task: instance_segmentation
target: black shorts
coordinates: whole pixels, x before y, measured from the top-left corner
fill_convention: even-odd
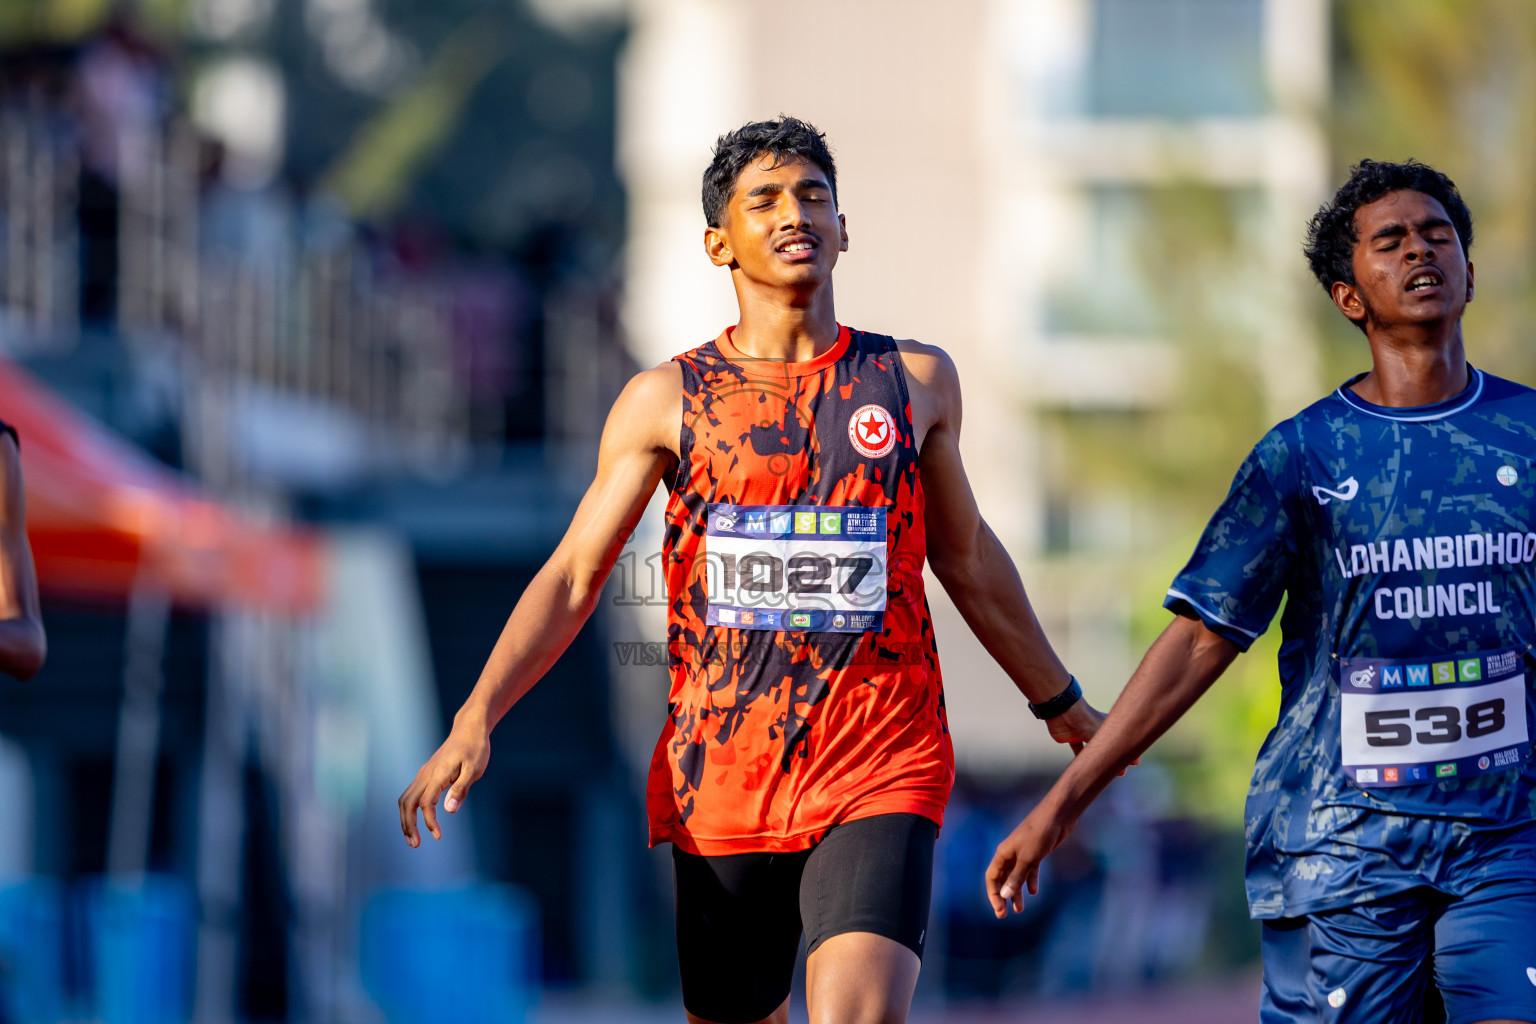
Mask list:
[[[800,936],[804,930],[808,955],[830,936],[852,932],[869,932],[895,940],[922,956],[929,912],[936,824],[916,814],[887,814],[836,825],[812,849],[782,854],[758,853],[704,857],[673,849],[678,949],[685,1008],[690,1014],[723,1024],[749,1024],[771,1014],[789,995]]]

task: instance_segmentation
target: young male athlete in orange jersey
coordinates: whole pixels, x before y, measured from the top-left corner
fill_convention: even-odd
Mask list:
[[[721,1024],[785,1020],[797,945],[805,932],[810,1018],[839,1024],[904,1021],[917,978],[927,923],[933,847],[955,772],[922,573],[925,558],[974,631],[1060,741],[1081,747],[1100,723],[1043,635],[1010,559],[978,513],[959,455],[960,390],[954,365],[939,348],[843,328],[835,320],[831,271],[849,239],[836,203],[835,167],[822,135],[804,122],[788,118],[747,125],[721,138],[704,180],[706,255],[731,273],[741,312],[738,326],[631,381],[613,406],[602,438],[597,474],[562,542],[521,598],[449,737],[399,799],[402,830],[418,846],[417,812],[437,838],[436,799],[453,813],[488,764],[490,730],[563,651],[594,607],[610,570],[658,483],[668,487],[664,549],[669,606],[670,711],[653,759],[648,792],[651,841],[674,843],[679,958],[688,1020]]]

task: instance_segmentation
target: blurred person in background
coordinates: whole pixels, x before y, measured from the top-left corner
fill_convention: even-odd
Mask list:
[[[17,432],[10,426],[0,421],[0,671],[24,681],[34,677],[46,660],[46,638],[42,621],[37,580],[25,526],[25,500]]]
[[[123,189],[129,182],[144,180],[150,171],[155,147],[167,110],[167,59],[138,32],[128,17],[115,15],[105,32],[84,49],[74,73],[74,89],[80,137],[79,221],[81,252],[81,315],[91,324],[108,327],[117,313]]]
[[[926,558],[973,630],[1029,700],[1056,740],[1081,748],[1101,721],[1044,637],[1010,558],[978,513],[959,454],[960,390],[954,363],[938,348],[845,328],[835,318],[831,273],[849,238],[837,206],[835,167],[822,133],[799,120],[785,118],[747,125],[719,138],[703,187],[705,254],[732,275],[740,319],[714,339],[634,378],[615,403],[602,436],[598,471],[563,542],[520,599],[450,735],[398,800],[407,842],[419,846],[418,812],[438,839],[437,798],[454,813],[489,761],[491,728],[557,659],[593,610],[615,561],[660,481],[668,487],[664,549],[669,610],[670,712],[654,754],[648,790],[651,844],[673,843],[679,959],[688,1020],[724,1024],[786,1020],[798,942],[806,935],[808,1001],[813,1022],[904,1021],[927,934],[934,844],[955,773],[922,571]]]
[[[1366,334],[1374,365],[1266,435],[1250,454],[1164,604],[1178,615],[1145,656],[1094,741],[998,850],[985,877],[995,915],[1021,910],[1024,890],[1036,893],[1039,867],[1115,774],[1165,732],[1266,628],[1283,599],[1280,719],[1259,753],[1247,804],[1247,886],[1251,915],[1263,921],[1263,1022],[1536,1022],[1536,775],[1530,733],[1536,697],[1528,678],[1536,607],[1536,392],[1471,367],[1465,357],[1461,320],[1473,293],[1471,216],[1452,180],[1425,165],[1364,161],[1311,223],[1305,254],[1338,309]]]

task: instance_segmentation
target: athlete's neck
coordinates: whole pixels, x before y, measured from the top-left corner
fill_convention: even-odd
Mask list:
[[[831,349],[838,339],[839,328],[836,320],[831,283],[828,279],[803,303],[796,301],[796,297],[761,293],[756,289],[736,286],[740,313],[738,324],[731,336],[731,343],[740,353],[759,359],[792,362],[802,362],[812,360]]]
[[[1369,337],[1373,360],[1373,370],[1351,386],[1352,391],[1366,401],[1379,406],[1400,408],[1433,405],[1453,398],[1468,387],[1469,374],[1459,320],[1448,332],[1437,337],[1417,337],[1396,332],[1371,332]]]

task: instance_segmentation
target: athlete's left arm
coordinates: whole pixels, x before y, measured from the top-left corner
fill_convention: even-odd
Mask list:
[[[960,456],[959,441],[962,414],[960,381],[952,360],[939,348],[905,340],[899,344],[910,385],[912,420],[919,447],[919,468],[924,494],[928,561],[934,573],[978,639],[1031,703],[1044,703],[1067,688],[1070,677],[1041,628],[1012,559],[981,516]],[[1052,738],[1078,749],[1093,736],[1104,716],[1081,699],[1067,711],[1046,721]]]

